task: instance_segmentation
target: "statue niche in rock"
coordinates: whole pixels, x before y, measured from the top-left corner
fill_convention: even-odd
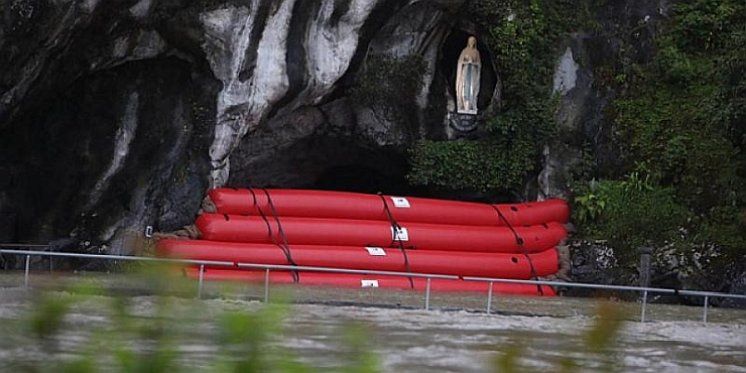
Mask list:
[[[456,115],[451,116],[452,126],[460,131],[470,131],[476,129],[476,116],[478,112],[477,104],[480,85],[481,63],[480,54],[477,48],[477,41],[475,36],[469,36],[466,47],[461,51],[457,64],[455,93],[456,91]]]

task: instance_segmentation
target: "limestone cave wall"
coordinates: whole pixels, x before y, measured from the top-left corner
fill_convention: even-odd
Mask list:
[[[462,13],[467,0],[229,0],[221,1],[151,0],[99,1],[1,0],[0,13],[0,241],[44,242],[69,235],[103,251],[128,252],[127,238],[151,224],[157,230],[173,230],[192,221],[205,191],[212,186],[314,187],[433,195],[432,191],[407,185],[408,149],[420,139],[452,139],[460,136],[447,123],[454,59],[468,35],[483,33]],[[610,95],[593,89],[590,68],[596,47],[579,34],[556,52],[561,72],[556,79],[563,103],[558,116],[558,124],[590,133],[604,133],[603,124],[597,115]],[[380,58],[397,61],[420,61],[417,70],[409,74],[418,80],[418,90],[405,97],[406,124],[381,114],[354,89]],[[563,177],[575,161],[575,144],[566,139],[547,145],[545,167],[538,180],[544,195],[562,195]],[[480,43],[484,63],[480,109],[493,112],[500,107],[500,75],[491,60],[492,51]],[[654,0],[634,14],[620,13],[614,17],[642,17],[658,5]]]

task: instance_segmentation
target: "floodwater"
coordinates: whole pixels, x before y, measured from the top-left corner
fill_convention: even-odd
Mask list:
[[[587,350],[585,337],[598,318],[594,314],[598,301],[593,299],[565,298],[544,299],[526,298],[499,298],[495,300],[497,314],[485,314],[483,295],[462,296],[434,295],[431,303],[434,310],[426,311],[421,308],[422,294],[404,292],[380,294],[380,289],[359,291],[296,288],[286,293],[300,303],[290,305],[283,323],[283,330],[273,342],[277,347],[289,350],[302,362],[322,370],[339,367],[345,359],[344,331],[350,324],[363,325],[366,334],[367,348],[377,356],[382,370],[398,372],[429,371],[475,372],[494,371],[494,359],[512,346],[518,346],[520,368],[533,371],[555,371],[561,359],[569,358],[585,371],[596,371],[610,361],[618,370],[655,372],[718,371],[746,372],[746,310],[711,308],[710,323],[701,322],[701,307],[654,305],[647,311],[651,321],[643,323],[633,320],[639,317],[639,304],[632,302],[613,303],[629,320],[622,324],[618,339],[608,354],[601,355]],[[205,362],[214,359],[217,350],[213,343],[217,331],[214,321],[218,314],[233,311],[253,311],[263,308],[261,287],[248,287],[228,292],[214,285],[205,289],[202,300],[185,297],[167,297],[175,308],[200,310],[188,317],[189,333],[179,340],[177,348],[182,354],[181,364],[196,368],[207,367]],[[40,285],[31,290],[18,286],[18,276],[0,275],[0,365],[0,369],[8,371],[48,359],[47,353],[30,337],[14,326],[32,312]],[[68,316],[55,353],[62,359],[73,356],[87,343],[93,330],[106,323],[110,315],[103,305],[112,298],[108,295],[96,295],[86,301],[87,305],[73,308]],[[159,297],[130,291],[126,295],[133,313],[140,318],[153,317]],[[53,289],[51,294],[65,294],[63,290]],[[283,291],[273,288],[273,297]],[[185,317],[177,312],[173,317]]]

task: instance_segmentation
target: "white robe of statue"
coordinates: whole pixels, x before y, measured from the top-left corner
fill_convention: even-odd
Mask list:
[[[467,46],[462,51],[459,57],[457,68],[456,85],[457,113],[466,114],[477,114],[477,100],[480,87],[480,83],[481,61],[479,53],[476,47],[476,39],[473,35],[468,38]]]

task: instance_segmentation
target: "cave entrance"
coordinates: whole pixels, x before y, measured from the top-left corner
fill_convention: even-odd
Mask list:
[[[315,189],[330,190],[338,190],[351,191],[365,193],[376,193],[381,192],[387,194],[409,194],[410,187],[408,185],[404,174],[398,172],[391,174],[386,174],[377,169],[361,164],[350,164],[346,165],[330,167],[321,174],[318,177],[311,187]]]
[[[297,140],[287,147],[273,149],[267,153],[242,156],[234,153],[230,178],[228,185],[234,187],[254,186],[272,188],[303,188],[370,193],[399,194],[411,194],[417,191],[407,183],[406,175],[410,171],[406,152],[398,148],[365,143],[361,143],[359,137],[315,135]],[[262,141],[260,137],[254,137],[250,141]],[[242,149],[253,149],[248,146]]]

